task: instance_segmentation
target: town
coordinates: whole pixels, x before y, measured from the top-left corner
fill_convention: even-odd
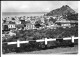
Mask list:
[[[23,16],[16,16],[10,17],[12,16],[3,17],[2,20],[2,43],[3,47],[2,45],[3,51],[2,49],[3,53],[15,52],[19,51],[18,52],[22,51],[20,52],[25,51],[31,49],[33,50],[34,49],[38,50],[35,48],[44,48],[45,45],[44,46],[44,42],[36,43],[35,41],[42,39],[52,39],[52,40],[56,38],[56,39],[59,38],[59,42],[57,39],[54,43],[53,41],[51,42],[47,45],[48,47],[53,46],[53,47],[56,46],[66,45],[64,46],[70,45],[72,44],[70,40],[66,41],[61,41],[61,39],[66,37],[70,37],[75,36],[73,37],[78,37],[78,13],[74,13],[76,12],[69,7],[70,6],[64,5],[66,6],[62,6],[61,8],[54,10],[53,9],[54,13],[52,13],[52,11],[48,13],[43,14],[45,15],[37,16],[25,16],[27,15]],[[11,45],[6,44],[6,43],[11,42],[15,42],[15,41],[19,42],[20,41],[30,41],[30,42],[22,46],[20,46],[20,45],[16,47],[14,44],[11,48]],[[55,15],[52,14],[56,13],[55,14]],[[76,41],[77,43],[79,42],[77,41]],[[45,42],[46,45],[47,43]],[[58,11],[58,15],[57,13]],[[74,42],[73,40],[72,42]],[[67,13],[64,13],[65,12]],[[20,48],[17,48],[18,47]],[[28,48],[25,48],[26,47]]]
[[[77,24],[78,26],[78,21],[73,21],[72,19],[72,21],[64,19],[63,18],[62,16],[58,17],[48,16],[35,16],[25,17],[27,16],[18,17],[14,16],[16,17],[7,17],[2,19],[2,30],[3,36],[1,37],[5,37],[5,35],[14,36],[15,35],[16,36],[15,30],[16,31],[25,30],[23,31],[28,30],[35,30],[48,29],[56,29],[60,27],[65,28],[69,27],[67,28],[75,27]]]

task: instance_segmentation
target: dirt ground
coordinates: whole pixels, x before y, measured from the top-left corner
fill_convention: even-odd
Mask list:
[[[78,45],[73,46],[75,47],[59,47],[51,49],[42,50],[38,51],[25,52],[19,53],[14,53],[16,52],[12,53],[7,53],[10,54],[78,54]]]

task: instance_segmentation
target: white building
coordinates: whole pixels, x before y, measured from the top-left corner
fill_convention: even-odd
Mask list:
[[[15,24],[21,24],[21,21],[17,21],[19,20],[15,21]]]
[[[11,22],[8,24],[8,28],[17,28],[15,26],[15,22]]]

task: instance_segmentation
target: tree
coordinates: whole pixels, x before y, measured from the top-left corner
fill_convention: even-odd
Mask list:
[[[56,21],[56,19],[53,19],[51,16],[49,20],[50,22],[51,20],[54,24]]]
[[[40,23],[41,25],[41,20],[39,20],[35,22],[35,27],[37,28],[41,27]]]
[[[17,27],[16,28],[20,29],[21,28],[25,26],[23,24],[19,24],[15,26]]]
[[[67,15],[67,19],[70,20],[74,20],[78,21],[78,13],[76,14],[69,13],[71,14]]]

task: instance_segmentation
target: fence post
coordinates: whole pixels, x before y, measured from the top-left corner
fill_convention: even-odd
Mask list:
[[[74,43],[74,36],[71,37],[72,43]]]
[[[47,38],[45,38],[45,45],[47,45]]]
[[[18,39],[17,42],[17,47],[20,47],[20,43]]]
[[[72,36],[71,39],[72,42],[71,47],[74,47],[74,36]]]
[[[47,38],[45,38],[45,50],[47,47]]]

